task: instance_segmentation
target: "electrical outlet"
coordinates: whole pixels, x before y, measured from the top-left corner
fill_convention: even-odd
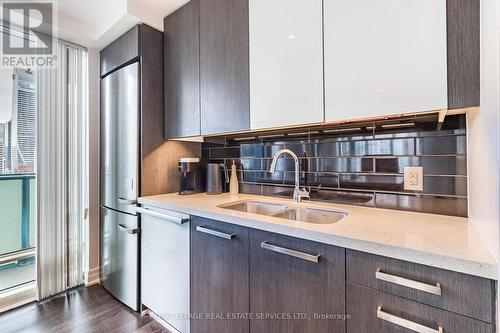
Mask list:
[[[423,168],[421,167],[405,167],[404,170],[404,188],[405,190],[416,191],[423,191]]]

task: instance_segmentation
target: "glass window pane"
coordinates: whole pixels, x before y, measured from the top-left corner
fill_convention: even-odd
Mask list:
[[[36,72],[27,68],[13,68],[9,69],[0,69],[0,213],[0,256],[36,247],[36,162],[37,140]],[[7,289],[35,280],[35,257],[31,257],[13,261],[0,265],[0,292]]]

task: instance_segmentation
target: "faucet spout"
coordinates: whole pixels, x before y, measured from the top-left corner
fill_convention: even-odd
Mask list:
[[[298,159],[298,158],[296,154],[292,151],[288,149],[282,149],[280,150],[274,154],[270,169],[270,173],[274,173],[276,168],[277,162],[280,156],[286,154],[287,154],[291,155],[294,159],[296,166],[295,170],[296,169],[297,171]]]
[[[300,188],[300,176],[299,178],[300,167],[299,160],[296,154],[292,151],[288,149],[282,149],[274,154],[270,169],[270,173],[274,173],[276,169],[276,165],[278,160],[280,156],[284,154],[288,154],[292,156],[294,160],[295,164],[295,186],[293,195],[293,199],[298,202],[301,202],[303,198],[309,198],[309,192],[304,189],[302,191]]]

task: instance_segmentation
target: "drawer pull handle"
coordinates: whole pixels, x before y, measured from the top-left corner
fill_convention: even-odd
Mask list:
[[[234,238],[235,238],[236,235],[234,234],[229,234],[218,231],[211,229],[207,228],[204,226],[197,226],[196,229],[197,231],[211,235],[221,238],[227,239],[230,240]]]
[[[308,261],[316,263],[318,263],[320,256],[320,254],[313,255],[286,248],[273,245],[266,241],[261,242],[261,248],[262,248],[275,252],[283,254]]]
[[[377,309],[377,318],[381,319],[394,324],[408,329],[420,333],[443,333],[443,329],[444,328],[440,327],[436,330],[428,327],[408,320],[388,313],[382,310],[380,305]]]
[[[441,291],[441,284],[437,283],[436,285],[432,285],[397,276],[382,272],[379,268],[375,273],[376,279],[396,284],[425,292],[436,295],[441,296],[442,292]]]

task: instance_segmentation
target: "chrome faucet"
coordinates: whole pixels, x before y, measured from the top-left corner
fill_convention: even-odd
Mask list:
[[[292,150],[286,149],[282,149],[274,154],[270,169],[270,172],[273,173],[275,172],[277,161],[280,156],[284,154],[288,154],[292,156],[295,162],[295,188],[293,194],[293,199],[297,202],[301,202],[303,198],[309,199],[309,192],[304,188],[301,190],[299,186],[299,160],[296,154],[291,151]]]

